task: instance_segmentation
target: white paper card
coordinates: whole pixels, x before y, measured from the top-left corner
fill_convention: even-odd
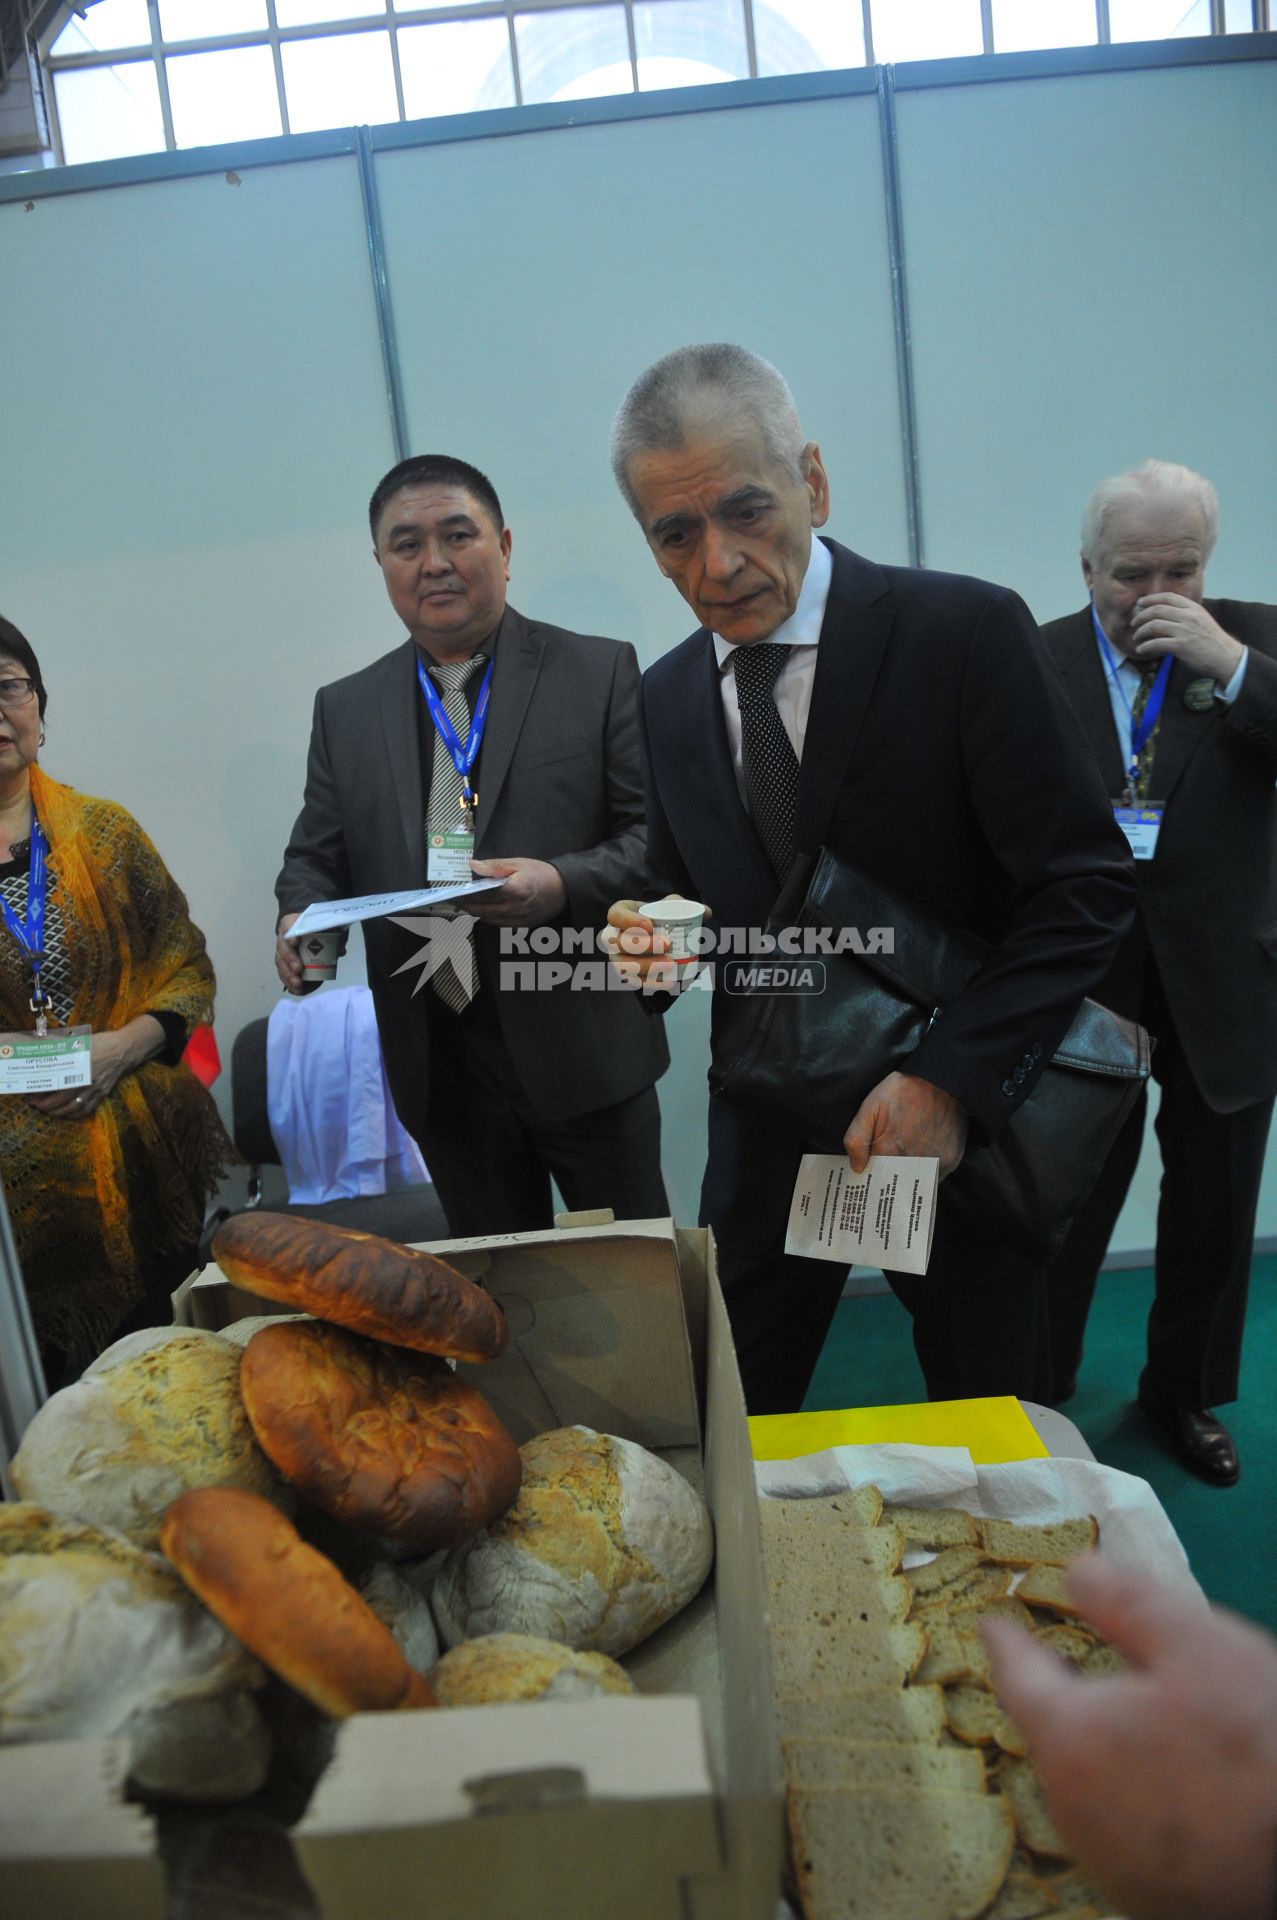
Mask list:
[[[306,908],[288,929],[287,938],[292,939],[311,932],[318,932],[425,907],[431,908],[504,885],[504,879],[482,878],[459,884],[314,903]]]
[[[51,1092],[89,1085],[91,1078],[91,1030],[86,1024],[72,1028],[52,1031],[42,1038],[33,1034],[11,1033],[0,1035],[0,1096]]]
[[[939,1160],[929,1157],[871,1156],[864,1173],[854,1174],[845,1155],[804,1154],[791,1206],[785,1248],[786,1253],[913,1274],[926,1273],[934,1230]]]

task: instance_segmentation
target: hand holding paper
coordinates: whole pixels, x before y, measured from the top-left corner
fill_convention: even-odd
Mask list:
[[[931,1250],[939,1172],[936,1158],[873,1156],[863,1172],[853,1172],[843,1155],[804,1155],[790,1210],[785,1253],[916,1274],[925,1274]]]
[[[870,1155],[935,1156],[939,1163],[939,1179],[944,1179],[958,1168],[965,1152],[969,1123],[967,1112],[948,1092],[919,1076],[892,1071],[866,1095],[843,1140],[853,1169],[862,1172]]]

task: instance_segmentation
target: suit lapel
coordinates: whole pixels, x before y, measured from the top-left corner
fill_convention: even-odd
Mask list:
[[[1220,723],[1214,703],[1204,712],[1193,711],[1185,706],[1183,696],[1188,686],[1200,677],[1177,661],[1171,671],[1154,746],[1149,798],[1158,802],[1168,799],[1191,758],[1209,731]]]
[[[405,887],[425,884],[425,811],[416,706],[421,697],[416,678],[416,645],[410,640],[392,656],[379,688],[378,704],[385,745],[385,764],[402,825],[408,866]]]
[[[880,569],[835,543],[828,541],[834,565],[821,633],[801,762],[794,841],[798,851],[811,851],[825,842],[836,798],[847,777],[847,768],[872,695],[894,619],[890,606],[870,604],[889,598],[889,584]]]
[[[512,608],[506,607],[498,634],[490,701],[479,765],[477,855],[487,854],[487,833],[495,816],[500,794],[508,773],[541,666],[545,645],[543,629],[527,621]]]
[[[1125,790],[1127,769],[1123,766],[1107,678],[1099,653],[1089,608],[1072,618],[1067,628],[1049,642],[1051,652],[1066,683],[1068,697],[1094,751],[1108,795],[1114,799]]]

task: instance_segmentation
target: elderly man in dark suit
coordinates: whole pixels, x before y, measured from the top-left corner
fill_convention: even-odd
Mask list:
[[[466,899],[466,919],[365,922],[368,970],[391,1091],[401,1120],[420,1144],[454,1234],[533,1230],[552,1224],[551,1175],[569,1207],[609,1206],[623,1219],[667,1212],[659,1161],[659,1113],[654,1083],[668,1062],[663,1035],[627,994],[573,991],[572,967],[523,961],[530,929],[547,929],[535,952],[597,926],[608,901],[641,881],[645,849],[637,717],[638,667],[632,646],[523,618],[505,600],[512,540],[491,482],[470,464],[440,455],[402,461],[378,485],[369,507],[375,559],[409,639],[373,664],[317,693],[304,800],[278,878],[277,970],[287,991],[302,990],[301,961],[288,927],[309,902],[499,876],[501,889]]]
[[[1156,1285],[1138,1402],[1196,1474],[1217,1485],[1239,1477],[1238,1450],[1211,1407],[1236,1398],[1257,1201],[1277,1079],[1277,794],[1277,608],[1204,597],[1205,571],[1218,529],[1218,503],[1211,483],[1184,467],[1150,461],[1097,487],[1083,515],[1082,567],[1092,604],[1042,629],[1109,793],[1133,841],[1138,889],[1136,922],[1097,998],[1140,1019],[1154,1036],[1153,1072],[1162,1092],[1156,1126],[1164,1166],[1157,1226]],[[1139,1157],[1146,1109],[1140,1101],[1048,1278],[1058,1396],[1066,1397],[1075,1379],[1095,1280]]]
[[[697,614],[701,628],[646,673],[642,692],[650,866],[648,893],[667,888],[711,904],[719,928],[764,924],[795,852],[826,845],[925,907],[993,943],[981,972],[935,1023],[907,1065],[847,1107],[847,1152],[858,1169],[872,1152],[937,1156],[942,1177],[998,1130],[1032,1090],[1087,991],[1104,973],[1132,912],[1130,861],[1027,609],[1006,589],[958,576],[882,567],[814,534],[829,516],[829,485],[817,445],[804,437],[787,386],[773,367],[737,346],[682,348],[646,372],[629,392],[613,428],[613,471],[659,566]],[[805,1140],[789,1126],[713,1099],[702,1210],[713,1230],[751,1411],[785,1411],[800,1405],[844,1283],[837,1266],[784,1255],[785,1222]],[[892,1280],[913,1317],[915,1346],[932,1397],[1011,1393],[1038,1400],[1051,1394],[1043,1273],[950,1215],[942,1191],[928,1276]],[[617,937],[643,935],[631,901],[609,916]],[[854,1036],[848,1035],[848,1079],[855,1083]]]

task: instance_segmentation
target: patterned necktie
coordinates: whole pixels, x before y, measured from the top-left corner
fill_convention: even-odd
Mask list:
[[[1136,771],[1132,797],[1134,804],[1141,804],[1147,799],[1151,781],[1154,753],[1162,717],[1160,713],[1152,731],[1140,750],[1136,760]],[[1141,672],[1141,679],[1131,706],[1132,731],[1136,731],[1144,714],[1161,662],[1156,660],[1152,666]]]
[[[778,884],[784,882],[793,859],[799,761],[777,709],[774,694],[775,682],[791,651],[786,645],[758,643],[737,645],[732,652],[742,733],[742,763],[749,810]]]
[[[449,752],[432,723],[433,752],[425,830],[428,843],[432,834],[456,832],[463,822],[461,806],[462,781]],[[462,1012],[478,994],[479,982],[473,956],[473,922],[468,923],[463,950],[455,943],[452,957],[446,958],[431,976],[430,986],[454,1012]],[[441,692],[443,707],[460,741],[465,744],[471,724],[471,713],[465,690],[468,681],[486,664],[487,655],[479,652],[465,662],[447,664],[427,663],[427,670]]]

